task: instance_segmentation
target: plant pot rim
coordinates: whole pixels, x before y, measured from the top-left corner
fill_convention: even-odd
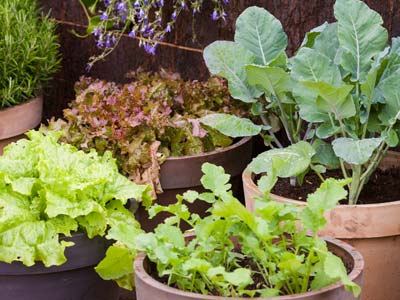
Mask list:
[[[365,204],[355,204],[351,205],[347,204],[341,204],[334,208],[336,209],[350,209],[355,208],[359,209],[366,208],[378,208],[393,207],[393,205],[400,207],[400,198],[399,200],[384,202],[385,203]],[[253,179],[255,175],[246,168],[244,171],[242,176],[244,184],[248,185],[249,187],[254,189],[258,189],[258,187],[255,183]],[[291,203],[300,206],[305,206],[308,204],[304,201],[301,201],[271,193],[270,193],[272,200],[282,200],[287,203]]]
[[[144,263],[146,258],[146,254],[142,252],[137,255],[134,262],[134,268],[135,276],[139,277],[144,283],[164,292],[182,297],[190,297],[191,299],[208,300],[224,300],[222,299],[241,300],[247,299],[262,300],[272,299],[277,300],[302,300],[307,299],[307,297],[315,296],[344,286],[342,282],[338,282],[321,289],[300,294],[272,297],[243,298],[241,297],[229,297],[205,295],[183,291],[166,285],[154,279],[151,275],[147,273],[144,267]],[[348,244],[342,241],[329,237],[323,237],[324,240],[333,245],[344,250],[353,260],[354,265],[348,277],[353,281],[361,276],[364,268],[364,260],[362,256],[358,251]]]
[[[40,123],[42,116],[43,98],[42,96],[38,96],[22,103],[13,106],[0,109],[0,140],[4,140],[13,137],[18,136],[35,127]]]
[[[252,137],[242,137],[237,141],[232,143],[231,146],[218,148],[212,151],[192,155],[176,156],[171,156],[166,159],[166,161],[189,160],[195,158],[212,156],[212,155],[229,151],[232,149],[239,147],[244,144],[250,141]]]
[[[241,176],[243,171],[251,160],[252,141],[251,137],[244,137],[227,147],[218,149],[200,154],[177,157],[169,157],[165,162],[161,164],[159,178],[163,190],[191,188],[192,189],[197,186],[201,186],[200,181],[203,174],[201,170],[203,163],[208,162],[218,165],[224,166],[226,172],[230,174],[232,177]]]
[[[400,200],[382,203],[349,205],[347,204],[339,205],[325,213],[328,224],[321,232],[322,235],[327,235],[342,239],[363,239],[396,236],[400,235],[400,223],[399,219],[400,211]],[[247,168],[242,175],[245,196],[246,206],[250,211],[254,210],[254,202],[253,197],[262,194],[253,180],[253,175]],[[307,203],[303,201],[296,200],[276,195],[271,193],[270,196],[272,200],[283,203],[287,203],[296,205],[302,208],[306,207]]]
[[[66,262],[58,266],[45,267],[41,261],[36,261],[34,265],[27,267],[22,262],[16,261],[9,263],[0,261],[0,276],[8,275],[12,276],[27,275],[35,275],[55,273],[88,267],[89,266],[95,266],[100,260],[104,258],[105,250],[110,244],[111,242],[99,236],[89,239],[86,233],[80,232],[73,232],[70,237],[60,235],[60,240],[76,243],[70,247],[66,247],[65,252]]]

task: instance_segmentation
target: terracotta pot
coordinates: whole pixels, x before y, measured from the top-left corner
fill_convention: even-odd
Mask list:
[[[394,201],[381,204],[361,205],[341,205],[335,208],[326,214],[327,222],[327,227],[320,234],[327,235],[346,241],[360,251],[364,258],[365,262],[365,266],[363,284],[363,293],[362,300],[400,300],[400,201]],[[253,196],[262,194],[253,180],[252,174],[246,170],[243,174],[243,181],[246,205],[249,210],[254,211],[254,203]],[[385,169],[395,166],[400,166],[400,153],[389,152],[387,157],[381,163],[380,168]],[[295,200],[271,194],[272,199],[279,202],[295,204],[299,206],[306,206],[305,202]]]
[[[252,156],[252,139],[248,137],[242,139],[228,147],[210,152],[198,155],[178,157],[170,157],[161,165],[160,172],[160,181],[164,192],[157,197],[157,204],[166,205],[176,202],[176,195],[181,194],[189,189],[196,190],[200,192],[204,191],[201,185],[200,180],[202,176],[201,167],[203,163],[208,162],[224,167],[225,171],[231,175],[232,190],[239,199],[243,198],[243,193],[241,179],[241,174],[250,161]],[[142,225],[142,228],[147,231],[151,231],[167,217],[167,214],[161,214],[150,220],[147,213],[144,208],[140,206],[136,214],[136,217]],[[202,201],[198,201],[190,205],[190,212],[204,216],[206,210],[211,206],[207,203]]]
[[[233,298],[203,295],[182,291],[178,289],[170,287],[156,280],[149,275],[150,265],[144,253],[137,255],[134,264],[135,280],[137,300],[147,300],[151,299],[164,300],[242,300],[250,298]],[[350,279],[360,285],[362,284],[362,277],[364,262],[360,253],[344,242],[330,238],[325,238],[328,244],[329,249],[351,267],[351,271],[349,275]],[[344,289],[343,284],[339,282],[335,284],[319,290],[300,294],[285,296],[262,298],[251,298],[261,300],[310,300],[353,300],[357,299],[352,294]]]
[[[75,234],[70,238],[66,238],[66,240],[75,242],[74,246],[66,248],[65,254],[67,258],[67,262],[60,266],[55,266],[47,268],[41,263],[37,263],[31,267],[27,267],[18,261],[11,264],[0,262],[0,282],[1,300],[43,300],[47,299],[56,300],[117,300],[119,295],[118,286],[112,281],[105,281],[101,279],[94,269],[94,268],[104,256],[109,243],[107,240],[97,237],[91,240],[87,238],[86,234]]]
[[[23,137],[23,133],[27,131],[36,127],[41,121],[42,116],[43,98],[39,97],[23,103],[9,108],[7,108],[0,110],[0,155],[1,155],[5,146]]]

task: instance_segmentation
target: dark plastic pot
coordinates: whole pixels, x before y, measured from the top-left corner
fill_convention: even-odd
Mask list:
[[[232,298],[204,295],[187,292],[174,288],[168,286],[152,278],[150,274],[150,264],[144,253],[137,255],[134,264],[136,292],[137,300],[217,300],[244,300],[249,298]],[[360,253],[349,245],[341,241],[330,238],[324,238],[327,242],[330,250],[342,259],[345,264],[350,267],[351,271],[349,275],[350,279],[361,286],[364,265],[364,261]],[[360,299],[354,297],[351,293],[345,290],[342,282],[337,283],[316,291],[293,295],[275,297],[259,298],[250,298],[259,300],[353,300]]]
[[[252,138],[246,137],[228,147],[210,152],[198,155],[178,157],[170,157],[161,165],[160,172],[160,180],[164,193],[157,195],[157,203],[161,205],[167,205],[176,202],[176,195],[181,194],[189,189],[201,192],[203,191],[200,180],[203,174],[201,170],[202,164],[206,162],[212,163],[223,167],[227,173],[231,175],[231,182],[234,195],[240,199],[244,200],[243,195],[243,187],[241,179],[241,174],[252,158]],[[136,217],[141,224],[144,230],[150,231],[163,221],[169,215],[165,214],[161,214],[150,220],[147,213],[143,207],[139,206]],[[190,212],[204,216],[206,211],[211,206],[203,201],[198,201],[189,205]]]
[[[84,234],[76,234],[71,238],[67,238],[64,240],[73,241],[75,245],[66,249],[67,262],[60,266],[55,266],[47,268],[41,263],[37,263],[31,267],[27,267],[17,261],[11,264],[4,263],[0,263],[0,300],[117,300],[119,295],[118,288],[116,284],[112,281],[105,281],[100,278],[93,268],[103,258],[109,242],[102,238],[95,238],[91,240]]]

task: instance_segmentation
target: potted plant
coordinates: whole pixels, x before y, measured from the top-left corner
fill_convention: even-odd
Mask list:
[[[0,40],[1,48],[0,59],[2,63],[3,71],[0,76],[0,155],[4,146],[11,142],[16,140],[26,131],[35,127],[40,123],[42,115],[42,89],[58,69],[60,61],[59,47],[55,33],[55,24],[45,15],[41,15],[35,0],[8,0],[0,2]]]
[[[253,102],[253,111],[258,114],[271,110],[280,120],[290,145],[286,148],[267,151],[255,158],[243,176],[247,207],[254,210],[253,195],[262,193],[254,183],[252,174],[267,173],[263,180],[268,194],[279,178],[291,178],[278,181],[285,196],[305,189],[310,181],[316,186],[328,176],[333,175],[344,178],[352,178],[347,187],[349,191],[348,205],[340,205],[327,214],[328,226],[322,233],[350,241],[365,257],[366,263],[364,299],[395,299],[400,297],[398,266],[400,262],[390,259],[400,250],[399,195],[381,196],[383,190],[398,190],[393,182],[393,188],[382,188],[373,194],[369,186],[381,187],[386,180],[375,183],[377,174],[385,175],[379,168],[388,170],[389,181],[396,180],[390,176],[398,173],[399,161],[387,155],[388,149],[399,144],[398,134],[400,110],[398,100],[399,42],[397,37],[388,46],[388,36],[381,17],[360,0],[336,0],[334,11],[337,22],[319,26],[307,34],[299,50],[288,61],[284,52],[287,39],[278,20],[261,8],[249,8],[237,20],[235,42],[214,42],[205,52],[206,62],[211,72],[226,77],[231,85],[231,93],[241,100]],[[204,117],[203,123],[218,129],[218,122],[227,119],[225,115],[209,116]],[[290,202],[305,206],[305,202],[271,194],[275,200]],[[267,141],[280,148],[280,143],[272,136]],[[297,195],[297,200],[305,199],[307,192]],[[315,178],[310,179],[311,173],[315,173]],[[259,97],[262,93],[267,100]]]
[[[301,211],[295,205],[278,203],[270,200],[268,196],[257,197],[256,214],[249,212],[232,194],[228,176],[221,167],[206,163],[202,167],[204,175],[200,181],[208,191],[200,194],[194,191],[188,191],[177,197],[177,202],[168,206],[153,205],[149,210],[152,216],[163,211],[173,212],[173,216],[160,225],[151,233],[139,234],[135,240],[136,249],[144,252],[136,257],[134,265],[137,300],[153,299],[177,299],[181,300],[204,299],[308,299],[341,300],[359,299],[363,262],[361,255],[349,245],[330,238],[322,239],[316,234],[326,223],[323,216],[324,211],[333,208],[338,201],[346,197],[347,193],[344,188],[348,180],[327,179],[317,191],[308,197],[309,207]],[[212,202],[211,215],[204,218],[188,213],[186,204],[195,201]],[[185,236],[178,225],[182,222],[186,222],[192,227],[191,234]],[[302,230],[296,226],[297,221],[302,223]],[[333,188],[337,193],[329,193]],[[306,230],[313,234],[307,236]],[[343,261],[347,264],[348,270],[344,266]]]
[[[46,299],[63,300],[67,299],[104,300],[118,299],[118,289],[116,284],[111,281],[103,281],[93,269],[103,258],[106,251],[116,253],[120,249],[126,254],[121,245],[130,244],[132,237],[141,232],[140,226],[130,211],[124,206],[131,197],[144,200],[150,204],[149,187],[137,185],[118,173],[117,164],[108,151],[101,157],[94,151],[85,153],[70,145],[57,143],[61,134],[54,132],[47,135],[37,131],[31,131],[26,134],[31,140],[22,139],[6,147],[4,153],[0,158],[0,280],[1,298],[5,300],[33,299]],[[131,283],[126,279],[132,267],[121,260],[124,269],[118,273],[114,270],[104,271],[101,267],[97,269],[103,278],[115,279],[119,285],[129,288]]]
[[[224,81],[219,78],[211,78],[206,82],[184,81],[178,75],[163,71],[152,73],[140,71],[130,74],[132,82],[122,85],[83,77],[76,85],[76,98],[64,112],[64,120],[53,120],[46,130],[61,130],[66,133],[62,140],[86,151],[95,148],[100,154],[109,149],[116,159],[122,173],[138,184],[147,184],[153,187],[153,198],[157,198],[158,203],[167,203],[175,200],[175,195],[189,188],[200,188],[201,164],[207,160],[224,165],[233,174],[237,193],[241,186],[241,174],[251,158],[251,143],[250,138],[235,140],[199,123],[198,118],[211,111],[230,112],[236,115],[244,115],[248,109],[243,106],[232,104]],[[145,229],[150,229],[160,222],[160,217],[149,221],[145,208],[140,206],[137,216]],[[191,208],[198,213],[203,213],[208,207],[195,205]]]

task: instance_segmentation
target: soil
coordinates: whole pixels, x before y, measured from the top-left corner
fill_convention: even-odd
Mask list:
[[[364,187],[359,198],[358,204],[373,204],[382,203],[400,200],[400,168],[393,168],[383,171],[378,169],[370,178],[369,182]],[[300,186],[291,186],[289,180],[290,179],[279,179],[272,191],[272,193],[288,198],[303,201],[305,201],[308,194],[312,193],[320,186],[321,182],[320,178],[313,172],[311,172],[305,176],[303,184]],[[322,175],[326,178],[331,177],[339,179],[343,177],[340,170],[328,170],[326,174]],[[341,204],[347,204],[346,200]]]

